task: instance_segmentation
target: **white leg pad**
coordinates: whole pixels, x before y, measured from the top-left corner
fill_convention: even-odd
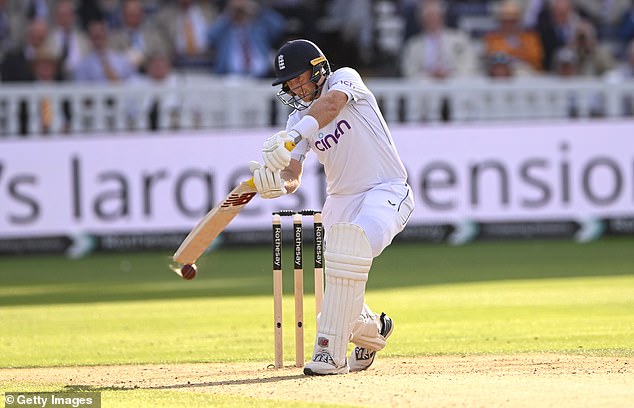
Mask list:
[[[372,249],[363,228],[349,223],[337,223],[330,228],[326,236],[327,242],[324,255],[325,261],[326,286],[321,314],[319,319],[315,353],[323,349],[328,349],[331,357],[338,366],[345,365],[348,343],[351,337],[351,326],[360,314],[363,308],[365,287],[372,261]]]
[[[351,341],[357,346],[365,348],[372,351],[380,351],[386,346],[386,339],[380,335],[381,324],[379,315],[375,313],[365,304],[364,305],[361,313],[352,326],[352,337]]]

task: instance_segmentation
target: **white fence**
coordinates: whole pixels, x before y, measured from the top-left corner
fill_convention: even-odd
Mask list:
[[[158,130],[168,131],[197,129],[279,127],[284,125],[288,111],[275,97],[276,88],[272,87],[269,81],[205,77],[183,77],[173,86],[147,84],[101,85],[53,84],[44,86],[14,85],[2,84],[0,91],[0,135],[35,134],[46,132],[53,134]],[[509,81],[492,81],[481,79],[436,82],[395,79],[368,79],[367,83],[377,97],[389,123],[477,122],[499,120],[521,120],[558,119],[570,117],[621,117],[631,115],[631,102],[634,97],[634,81],[625,83],[609,83],[599,80],[565,80],[553,78],[520,78]],[[44,97],[51,102],[51,121],[44,130],[40,117]]]

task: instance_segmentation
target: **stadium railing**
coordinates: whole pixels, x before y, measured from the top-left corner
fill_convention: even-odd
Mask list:
[[[3,84],[0,96],[0,136],[11,136],[23,133],[36,135],[43,132],[40,116],[41,102],[46,97],[51,103],[51,121],[46,130],[52,134],[65,134],[116,133],[147,130],[172,131],[197,129],[279,127],[284,126],[289,110],[276,100],[276,89],[266,80],[188,76],[183,76],[173,85],[160,85],[144,83],[112,85],[79,84],[15,85]],[[632,116],[632,101],[634,97],[634,81],[618,83],[594,79],[563,80],[559,78],[540,77],[536,78],[518,78],[507,81],[494,81],[482,78],[434,82],[423,80],[383,79],[368,79],[367,84],[375,94],[389,123],[453,123],[474,122],[603,117],[612,118]]]

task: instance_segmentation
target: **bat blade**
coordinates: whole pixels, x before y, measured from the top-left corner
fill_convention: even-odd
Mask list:
[[[223,202],[209,211],[199,222],[188,235],[174,254],[172,258],[176,264],[169,267],[181,276],[180,267],[186,264],[194,264],[196,261],[213,241],[226,227],[240,211],[258,193],[252,178],[241,183],[230,192]],[[292,141],[285,142],[285,148],[290,151],[302,140],[301,135],[297,135]]]
[[[253,185],[246,180],[232,190],[222,202],[208,212],[197,224],[183,241],[180,246],[173,255],[173,260],[180,264],[194,264],[212,242],[226,227],[241,210],[258,193]]]

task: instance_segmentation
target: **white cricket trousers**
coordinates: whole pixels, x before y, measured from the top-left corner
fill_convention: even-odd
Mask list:
[[[327,197],[322,210],[325,234],[325,245],[327,245],[328,231],[333,224],[343,222],[352,223],[361,227],[365,232],[372,248],[373,257],[377,257],[392,241],[395,236],[403,230],[414,208],[414,200],[412,190],[405,181],[393,181],[378,185],[363,193],[348,195],[332,195]]]

